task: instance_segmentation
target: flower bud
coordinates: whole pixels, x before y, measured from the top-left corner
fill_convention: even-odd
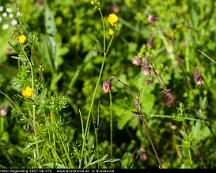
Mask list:
[[[9,111],[9,107],[3,107],[5,108],[0,108],[0,117],[4,117],[7,116],[7,115]]]
[[[148,18],[148,22],[152,24],[156,22],[157,21],[157,17],[153,15],[149,15]]]
[[[133,59],[132,63],[135,65],[141,65],[143,62],[140,56],[136,55]]]
[[[151,79],[147,79],[146,82],[147,86],[148,85],[152,84],[153,81]]]
[[[153,39],[151,37],[149,40],[148,38],[146,45],[147,43],[147,47],[152,48],[153,44]]]
[[[107,80],[103,82],[103,89],[105,93],[111,92],[112,84],[110,80]]]
[[[170,107],[174,104],[175,100],[175,98],[174,94],[170,91],[165,91],[164,93],[164,97],[166,105],[169,107]]]
[[[137,109],[138,107],[139,111],[141,108],[139,100],[136,98],[135,105]]]
[[[140,151],[140,160],[142,161],[146,161],[147,159],[147,157],[146,152],[144,148],[141,148]]]
[[[114,13],[118,13],[120,10],[119,4],[118,6],[115,2],[112,6],[112,10]]]
[[[200,85],[204,83],[204,81],[202,77],[203,76],[198,76],[196,79],[197,86],[198,85]]]
[[[143,65],[143,71],[144,75],[149,76],[151,74],[152,70],[148,63],[146,62],[144,62]]]
[[[203,77],[200,75],[200,70],[198,66],[197,66],[194,73],[195,83],[196,81],[197,85],[200,85],[204,83]]]

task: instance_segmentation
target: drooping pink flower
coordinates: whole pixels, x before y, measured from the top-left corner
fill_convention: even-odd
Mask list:
[[[103,82],[103,89],[105,93],[107,93],[111,91],[112,85],[112,84],[110,80],[107,80]]]

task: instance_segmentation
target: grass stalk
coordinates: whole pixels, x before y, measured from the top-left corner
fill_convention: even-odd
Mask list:
[[[33,117],[33,127],[35,131],[35,135],[36,145],[36,158],[38,159],[40,157],[39,148],[37,137],[36,121],[36,116],[35,112],[36,108],[36,105],[33,105],[32,115]]]
[[[59,135],[61,139],[61,143],[67,158],[69,163],[69,168],[74,168],[74,166],[71,160],[68,152],[66,147],[64,143],[63,137],[62,136],[60,132]]]
[[[110,154],[112,160],[113,154],[113,122],[112,107],[112,94],[110,90],[109,94],[110,98]]]

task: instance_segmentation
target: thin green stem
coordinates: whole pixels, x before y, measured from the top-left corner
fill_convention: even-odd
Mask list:
[[[190,148],[188,146],[188,154],[190,165],[192,165],[192,160]]]
[[[102,12],[100,8],[98,8],[101,18],[103,27],[103,50],[105,54],[106,48],[106,32],[105,27],[104,18]]]
[[[36,145],[36,154],[37,152],[36,158],[38,159],[40,157],[39,148],[37,137],[36,121],[36,116],[35,111],[36,105],[33,105],[32,115],[33,117],[33,127],[35,131],[35,135]]]
[[[166,92],[167,88],[163,81],[156,71],[156,70],[152,62],[149,60],[149,61],[151,64],[153,71],[155,75],[158,80],[158,81],[163,89],[164,89]]]
[[[2,133],[4,130],[4,118],[2,118],[4,117],[0,118],[0,132]]]
[[[112,107],[112,94],[110,90],[109,94],[110,98],[110,150],[111,160],[113,156],[113,122]]]
[[[32,64],[27,55],[24,49],[23,48],[22,44],[20,47],[21,47],[22,51],[28,62],[31,70],[31,84],[32,86],[31,87],[34,93],[34,76]]]
[[[18,107],[12,99],[6,94],[1,91],[0,92],[0,93],[6,97],[14,106],[15,107],[18,109],[28,123],[31,125],[31,123],[26,117],[20,108],[21,107]]]
[[[211,58],[206,54],[200,50],[197,50],[206,57],[212,62],[216,64],[216,61]]]
[[[85,135],[83,121],[82,114],[79,108],[80,119],[81,123],[82,135],[82,139],[84,143],[85,140]],[[81,168],[82,159],[82,155],[79,159],[79,168]]]
[[[50,119],[53,126],[55,122],[55,115],[52,110],[51,112],[50,110]],[[55,141],[56,138],[55,133],[52,133],[53,143],[55,151],[56,149],[56,139]]]
[[[152,117],[165,118],[172,119],[178,121],[182,120],[180,119],[182,118],[184,120],[195,121],[208,122],[207,120],[203,119],[199,119],[186,117],[179,117],[175,115],[176,116],[168,115],[151,115]]]
[[[64,143],[63,138],[60,132],[59,135],[61,138],[61,142],[64,150],[67,158],[69,162],[69,168],[74,168],[74,166],[71,160],[68,152]]]
[[[106,59],[107,56],[106,56],[110,48],[114,36],[113,35],[108,45],[107,50],[106,47],[106,36],[105,38],[106,33],[104,19],[101,11],[99,8],[99,11],[100,13],[103,26],[103,44],[104,50],[103,59],[100,70],[99,76],[94,90],[90,106],[87,118],[87,120],[85,128],[85,133],[81,151],[81,162],[79,164],[79,168],[81,168],[82,163],[83,153],[85,148],[86,142],[86,138],[89,125],[90,121],[91,114],[94,103],[95,98],[96,94],[101,78],[105,63]]]

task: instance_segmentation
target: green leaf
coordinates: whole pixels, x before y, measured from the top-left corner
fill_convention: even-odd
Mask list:
[[[57,30],[56,27],[55,23],[54,16],[51,11],[48,5],[46,3],[45,8],[45,26],[46,32],[48,35],[55,36]]]
[[[123,129],[127,122],[133,118],[134,117],[131,111],[124,110],[123,112],[119,113],[119,117],[118,124],[117,125],[120,130]]]
[[[199,140],[204,140],[205,138],[209,136],[210,132],[209,128],[205,126],[204,125],[204,124],[199,121],[197,121],[195,125],[192,127],[192,132],[191,130],[192,135],[197,142],[201,141]]]

